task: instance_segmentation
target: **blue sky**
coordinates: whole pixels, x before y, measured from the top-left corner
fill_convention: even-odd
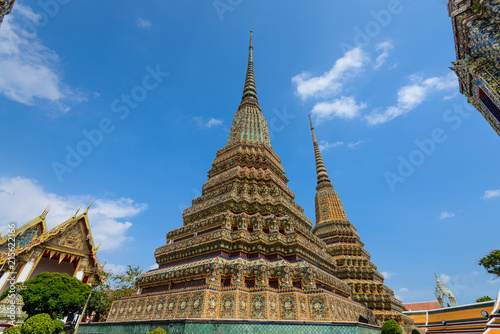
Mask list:
[[[310,219],[314,220],[315,171],[313,150],[307,115],[311,113],[329,175],[374,262],[386,277],[386,282],[404,302],[433,301],[434,269],[455,293],[460,304],[470,303],[484,295],[496,298],[500,285],[476,261],[498,245],[500,205],[499,155],[500,139],[458,91],[458,82],[449,68],[455,56],[451,23],[444,0],[382,0],[338,2],[324,1],[174,1],[106,1],[20,0],[0,28],[0,181],[0,226],[13,221],[21,225],[40,214],[46,205],[53,205],[47,220],[50,228],[71,217],[81,204],[85,207],[94,199],[90,216],[95,242],[103,242],[98,256],[108,269],[119,271],[129,264],[150,268],[154,265],[153,251],[165,243],[165,233],[182,225],[181,213],[200,192],[217,150],[226,145],[230,124],[240,102],[247,62],[249,30],[254,30],[254,61],[259,101],[270,127],[272,147],[282,159],[292,191]]]

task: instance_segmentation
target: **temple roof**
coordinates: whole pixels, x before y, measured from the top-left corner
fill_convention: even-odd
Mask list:
[[[16,229],[14,233],[10,233],[5,235],[0,238],[0,247],[7,247],[10,238],[16,240],[16,249],[22,247],[28,243],[34,238],[42,234],[46,233],[46,227],[45,218],[50,209],[50,206],[47,206],[40,216],[37,217],[27,223]]]
[[[41,224],[43,227],[43,233],[34,236],[29,240],[15,249],[14,256],[16,257],[21,255],[28,254],[38,246],[43,245],[48,245],[54,240],[60,237],[65,237],[65,232],[69,232],[70,229],[80,223],[84,224],[84,238],[89,257],[93,263],[93,267],[102,268],[99,264],[96,254],[99,247],[95,247],[93,240],[87,215],[89,207],[85,212],[77,216],[79,209],[75,214],[75,215],[52,229],[46,232],[45,221],[45,216],[49,210],[47,209],[38,217],[16,230],[16,239],[22,236],[33,227]],[[8,253],[0,254],[0,266],[11,258]],[[66,256],[72,256],[71,251],[66,254],[64,251],[59,252],[51,251],[51,256],[58,252],[61,260]],[[66,244],[62,245],[64,249],[74,247],[68,240],[65,240]],[[6,235],[4,238],[13,237],[10,235]]]

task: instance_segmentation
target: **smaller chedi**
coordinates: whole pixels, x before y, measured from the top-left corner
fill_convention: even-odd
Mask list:
[[[316,163],[317,183],[315,200],[316,224],[311,232],[317,236],[326,243],[326,251],[336,260],[335,276],[351,286],[354,300],[369,307],[374,313],[376,319],[382,323],[388,320],[393,319],[406,326],[413,325],[413,320],[402,313],[405,309],[402,303],[395,296],[393,290],[384,284],[384,278],[377,268],[370,260],[370,254],[366,251],[359,235],[353,224],[349,221],[339,196],[329,178],[318,144],[310,116],[309,115]]]

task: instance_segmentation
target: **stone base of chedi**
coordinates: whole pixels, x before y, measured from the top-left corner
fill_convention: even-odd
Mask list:
[[[190,318],[268,319],[341,321],[374,323],[373,313],[367,308],[350,300],[350,288],[342,282],[314,267],[301,262],[291,263],[283,259],[271,262],[260,258],[256,255],[255,259],[236,258],[231,260],[219,257],[196,261],[150,272],[141,278],[142,294],[114,303],[107,321],[121,321]],[[153,285],[156,280],[171,281],[168,285]],[[232,233],[228,231],[220,231],[222,235]],[[228,255],[225,251],[220,251],[221,256]],[[176,283],[172,281],[181,278],[185,279]]]

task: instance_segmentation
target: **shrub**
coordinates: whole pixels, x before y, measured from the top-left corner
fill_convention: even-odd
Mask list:
[[[149,334],[166,334],[166,331],[163,329],[159,327],[157,328],[153,331],[148,333]]]
[[[21,328],[21,334],[49,334],[54,332],[56,328],[53,321],[50,316],[50,315],[45,313],[41,313],[33,316],[27,319],[24,323]]]
[[[385,322],[384,323],[381,328],[381,334],[403,334],[403,331],[401,327],[395,320],[392,319]]]
[[[420,334],[420,333],[417,329],[413,329],[411,333],[412,334]]]
[[[54,334],[64,334],[65,332],[65,325],[63,321],[57,319],[53,320],[53,321],[55,328]]]
[[[3,333],[6,334],[22,334],[21,329],[21,327],[15,326],[16,327],[11,327],[6,329]]]

